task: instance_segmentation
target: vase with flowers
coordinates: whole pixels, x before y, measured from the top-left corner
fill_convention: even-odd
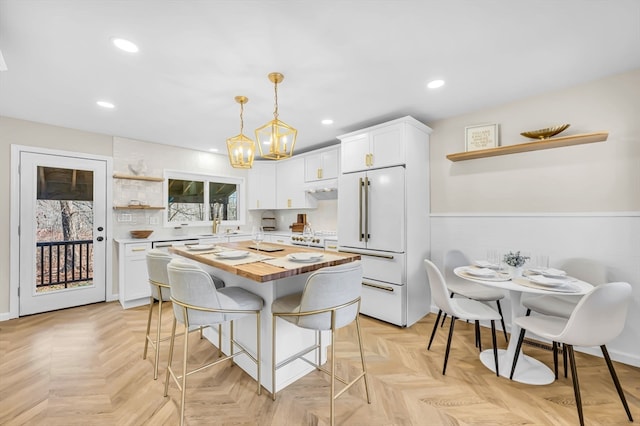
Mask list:
[[[523,267],[530,258],[529,256],[522,255],[519,251],[514,252],[510,252],[504,255],[504,261],[507,266],[508,264],[510,274],[514,278],[523,276]]]

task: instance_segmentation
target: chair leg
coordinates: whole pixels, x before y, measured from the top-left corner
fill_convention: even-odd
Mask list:
[[[602,345],[601,348],[602,352],[607,364],[609,371],[622,403],[624,407],[630,422],[634,422],[623,391],[623,390],[619,381],[613,365],[605,345]]]
[[[508,344],[509,339],[508,338],[506,328],[502,311],[500,301],[498,300],[496,300],[497,308],[501,318],[501,324],[505,340]]]
[[[180,426],[184,425],[184,417],[186,394],[187,365],[188,353],[188,345],[189,327],[185,321],[184,341],[183,348],[183,356],[181,394],[180,420]]]
[[[221,357],[222,355],[222,323],[219,323],[218,326],[218,357]]]
[[[564,377],[566,378],[568,377],[567,370],[567,349],[566,345],[563,344],[562,351],[563,349],[563,359]]]
[[[530,316],[531,312],[531,309],[527,309],[527,311],[525,315],[526,316]]]
[[[443,327],[447,316],[447,313],[444,313],[444,315],[442,319],[442,321],[440,325],[440,327]],[[455,294],[456,293],[451,292],[450,297],[451,298],[453,298]]]
[[[234,353],[234,320],[230,320],[230,356],[233,356]],[[234,358],[232,357],[230,360],[232,366],[236,365],[235,364]]]
[[[272,314],[272,360],[271,358],[272,369],[271,373],[272,377],[272,400],[275,401],[276,399],[276,340],[276,324],[277,316]]]
[[[173,357],[175,338],[175,334],[177,321],[174,317],[173,322],[170,342],[170,346],[168,359],[168,363],[166,371],[165,383],[164,392],[164,396],[167,397],[168,395],[168,387],[170,378],[171,366]]]
[[[145,343],[143,355],[143,359],[146,359],[147,356],[149,339],[151,321],[153,308],[155,299],[154,299],[152,295],[150,298],[148,314],[148,318],[145,337]]]
[[[258,392],[257,390],[258,395],[261,395],[261,388],[262,390],[261,381],[261,325],[260,310],[256,314],[257,317],[256,322],[256,332],[257,336],[256,337],[257,347],[256,351],[257,371],[257,380]]]
[[[356,315],[356,324],[360,354],[363,372],[363,375],[367,400],[368,403],[371,404],[369,387],[364,355],[359,318],[359,315]]]
[[[333,426],[335,425],[335,360],[335,321],[336,311],[332,309],[331,314],[331,365],[330,369],[331,375],[330,392],[331,390],[330,399],[330,425]]]
[[[431,345],[436,333],[438,326],[439,321],[442,313],[442,310],[439,310],[434,325],[430,338],[427,348],[427,350],[430,350]]]
[[[482,352],[482,347],[480,329],[480,325],[479,320],[476,320],[475,323],[476,344],[476,348],[477,346],[479,348],[479,352]]]
[[[574,392],[577,410],[578,410],[579,421],[581,426],[583,426],[584,422],[582,406],[577,370],[574,353],[573,346],[564,344],[567,346],[571,370]]]
[[[495,362],[496,376],[499,377],[499,365],[498,360],[497,341],[496,336],[495,321],[493,320],[491,321],[492,339],[494,358]]]
[[[157,380],[158,374],[159,352],[160,352],[159,348],[160,344],[161,328],[162,312],[163,302],[161,296],[158,302],[158,308],[157,329],[155,343],[155,347],[154,370],[154,380]]]
[[[456,317],[452,315],[451,320],[451,322],[448,339],[446,348],[444,361],[443,372],[442,374],[445,375],[450,348],[453,334]]]
[[[555,380],[558,380],[558,343],[555,341],[552,342],[552,346],[554,365],[554,372]]]
[[[520,332],[515,352],[512,366],[509,378],[513,381],[513,377],[515,370],[517,362],[521,349],[526,330],[523,327]]]

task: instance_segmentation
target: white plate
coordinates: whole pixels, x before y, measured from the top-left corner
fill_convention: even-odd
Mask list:
[[[465,273],[478,277],[492,277],[496,275],[496,273],[494,270],[486,268],[479,268],[469,267],[465,269]]]
[[[197,245],[185,245],[186,248],[191,251],[201,251],[210,250],[214,249],[215,246],[210,244],[199,244]]]
[[[563,285],[567,283],[567,281],[563,279],[557,279],[548,277],[541,275],[530,275],[525,278],[534,283],[541,285],[554,287]]]
[[[468,278],[476,280],[489,281],[496,282],[507,281],[511,281],[511,275],[507,273],[498,272],[494,272],[494,276],[475,276],[470,274],[463,270],[463,271],[458,272],[462,275]]]
[[[499,267],[494,263],[492,263],[488,261],[484,260],[476,260],[472,263],[476,266],[482,268],[496,269]]]
[[[537,283],[524,279],[518,282],[518,284],[533,288],[550,291],[568,293],[577,293],[581,291],[580,287],[577,286],[571,283],[563,283],[559,285],[551,286]]]
[[[566,272],[562,270],[551,268],[529,268],[529,271],[538,274],[553,278],[555,277],[558,278],[566,277]]]
[[[217,253],[216,254],[217,257],[224,259],[236,259],[243,258],[249,255],[249,252],[240,250],[227,250],[229,251],[224,251]]]
[[[319,253],[300,252],[298,253],[292,253],[287,256],[290,261],[299,262],[308,262],[306,263],[317,262],[323,258],[323,254]]]

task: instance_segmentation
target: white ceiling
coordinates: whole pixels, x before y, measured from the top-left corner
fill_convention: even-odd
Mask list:
[[[274,90],[266,75],[277,70],[286,76],[278,88],[280,119],[298,129],[297,152],[335,143],[337,135],[408,114],[426,123],[607,76],[640,67],[640,1],[634,0],[439,0],[279,0],[182,1],[0,0],[0,50],[9,70],[0,73],[0,115],[112,135],[203,150],[218,148],[224,154],[226,138],[239,134],[239,106],[233,98],[240,94],[250,98],[245,108],[245,134],[254,139],[253,130],[273,118]],[[109,41],[114,36],[130,39],[139,45],[140,52],[132,55],[117,50]],[[425,83],[436,78],[446,79],[445,87],[429,91]],[[101,98],[117,104],[114,110],[103,110],[94,104]],[[319,124],[325,117],[334,119],[332,127]]]

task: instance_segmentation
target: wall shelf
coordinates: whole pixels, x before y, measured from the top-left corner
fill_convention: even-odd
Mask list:
[[[165,207],[155,206],[149,206],[133,205],[131,206],[114,206],[113,209],[116,210],[161,210],[165,209]]]
[[[163,182],[165,179],[161,177],[145,176],[129,175],[114,173],[113,178],[119,179],[138,180],[144,181],[159,182]]]
[[[608,132],[596,132],[592,133],[565,136],[536,141],[528,142],[494,148],[465,152],[450,154],[446,158],[453,162],[489,157],[540,150],[605,141],[608,139]]]

